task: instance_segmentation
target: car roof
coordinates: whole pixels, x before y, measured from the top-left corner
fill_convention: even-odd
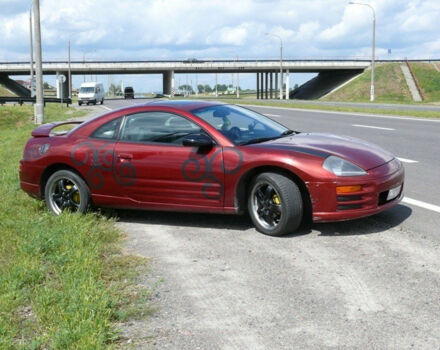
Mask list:
[[[182,110],[189,112],[196,109],[214,106],[220,105],[224,105],[226,103],[215,101],[191,100],[158,100],[150,102],[143,104],[146,106],[156,106],[174,108]]]

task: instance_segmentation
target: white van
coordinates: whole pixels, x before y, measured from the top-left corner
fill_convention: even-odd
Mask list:
[[[78,103],[80,106],[84,103],[87,104],[91,103],[96,104],[97,102],[104,103],[104,89],[102,83],[94,82],[89,82],[85,83],[82,83],[78,95]]]

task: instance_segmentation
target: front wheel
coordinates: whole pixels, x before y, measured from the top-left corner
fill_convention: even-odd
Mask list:
[[[295,232],[301,224],[303,213],[303,203],[300,191],[296,183],[289,178],[283,175],[275,173],[261,173],[251,182],[248,200],[248,208],[250,216],[257,230],[265,234],[273,236],[279,236]]]
[[[87,209],[90,203],[90,199],[91,197],[89,188],[82,178],[74,172],[67,170],[59,170],[51,175],[46,184],[45,189],[45,199],[46,205],[54,214],[59,215],[62,211],[67,210],[74,212],[84,213]]]

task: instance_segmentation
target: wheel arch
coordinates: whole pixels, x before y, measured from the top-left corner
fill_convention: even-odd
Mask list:
[[[41,198],[44,198],[45,187],[47,182],[51,175],[57,171],[62,170],[69,170],[80,176],[83,181],[88,185],[87,182],[81,174],[80,172],[70,165],[69,165],[65,163],[54,163],[47,167],[43,172],[40,178],[40,192]]]
[[[269,172],[280,174],[290,178],[299,188],[303,202],[304,207],[303,218],[303,222],[308,223],[312,223],[312,206],[310,194],[304,181],[295,173],[285,168],[271,165],[272,166],[261,166],[250,169],[241,177],[237,184],[235,194],[235,204],[240,213],[247,212],[247,205],[249,189],[249,184],[251,183],[252,179],[262,173]]]

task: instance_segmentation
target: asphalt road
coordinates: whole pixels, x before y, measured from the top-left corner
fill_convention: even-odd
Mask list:
[[[305,100],[293,100],[297,104],[311,104],[329,106],[336,106],[353,107],[360,108],[383,109],[411,110],[418,111],[440,111],[440,105],[436,104],[393,104],[381,103],[373,102],[375,103],[353,102],[347,102],[327,101]],[[281,101],[277,99],[275,102],[280,103],[292,103],[292,100],[283,100]]]
[[[336,133],[359,137],[377,144],[391,151],[404,161],[406,172],[405,202],[387,211],[369,218],[349,222],[313,225],[312,229],[282,238],[269,237],[256,232],[247,218],[233,216],[121,211],[118,226],[127,233],[125,251],[151,258],[151,272],[140,277],[139,283],[155,287],[150,302],[157,307],[156,315],[146,320],[134,321],[124,325],[123,335],[138,348],[177,349],[367,349],[438,349],[440,345],[440,157],[439,135],[440,123],[421,119],[377,117],[264,107],[249,107],[259,111],[295,130]],[[110,109],[138,101],[108,101],[104,107]]]

